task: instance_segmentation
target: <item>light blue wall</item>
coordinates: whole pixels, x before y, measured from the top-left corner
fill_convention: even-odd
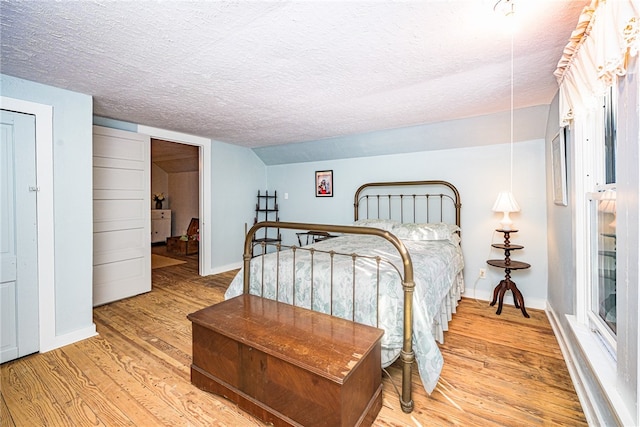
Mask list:
[[[256,198],[258,190],[266,188],[266,169],[264,165],[250,149],[212,140],[212,207],[213,269],[219,272],[238,267],[242,260],[245,226],[252,227],[255,212]]]
[[[55,301],[56,335],[62,335],[92,327],[92,255],[93,251],[92,174],[92,96],[85,95],[0,74],[0,87],[3,96],[53,106],[54,217],[55,285]]]
[[[504,276],[504,271],[488,267],[485,261],[489,258],[499,258],[505,254],[491,250],[491,242],[502,242],[502,234],[493,233],[502,215],[490,211],[499,191],[509,188],[509,144],[499,144],[486,146],[327,161],[267,166],[268,189],[279,191],[280,218],[284,221],[350,224],[353,219],[353,196],[356,189],[365,182],[395,180],[442,179],[452,182],[460,190],[462,202],[463,249],[465,257],[466,295],[488,300],[494,288]],[[526,246],[513,257],[532,264],[532,269],[512,273],[513,279],[523,293],[527,307],[544,308],[547,292],[546,192],[545,184],[544,139],[514,143],[514,175],[513,192],[522,209],[520,213],[512,215],[519,232],[512,236],[512,242]],[[314,171],[330,169],[334,172],[334,198],[315,198]],[[487,268],[487,279],[476,280],[480,268]]]
[[[134,132],[138,132],[138,125],[134,123],[127,122],[119,120],[111,119],[98,116],[93,116],[93,124],[99,126],[105,127],[127,131]]]
[[[371,156],[377,156],[489,145],[510,140],[510,111],[505,112],[441,122],[336,137],[320,140],[255,148],[256,155],[268,166],[313,161],[333,160]],[[544,138],[544,133],[549,105],[539,105],[513,110],[514,141],[524,141]]]
[[[640,214],[639,210],[640,200],[640,123],[640,85],[638,81],[640,74],[640,63],[636,55],[619,89],[619,103],[617,129],[617,219],[617,251],[620,256],[618,262],[617,306],[618,326],[617,332],[618,346],[617,362],[618,366],[617,377],[618,389],[623,398],[626,407],[632,415],[635,423],[640,422],[640,395],[639,391],[640,351],[638,340],[640,324],[640,315],[639,311],[640,293],[638,286],[640,282]]]
[[[548,165],[546,173],[547,177],[547,204],[549,251],[549,280],[550,285],[548,295],[549,303],[557,312],[565,314],[576,314],[575,253],[575,240],[573,234],[576,195],[574,189],[573,178],[575,174],[575,165],[573,161],[575,157],[575,147],[573,135],[568,127],[566,134],[567,181],[568,199],[568,206],[555,205],[553,199],[553,187],[551,147],[548,142],[546,156]],[[551,103],[547,128],[547,140],[552,141],[559,129],[559,117],[558,94]],[[567,325],[566,320],[563,315],[562,321]]]

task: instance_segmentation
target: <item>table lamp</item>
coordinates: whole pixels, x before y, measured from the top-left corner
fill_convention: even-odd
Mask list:
[[[509,216],[509,213],[514,212],[519,212],[520,208],[513,195],[510,191],[501,191],[498,196],[494,205],[492,209],[495,212],[503,212],[503,217],[500,223],[500,229],[505,231],[512,230],[513,223]]]

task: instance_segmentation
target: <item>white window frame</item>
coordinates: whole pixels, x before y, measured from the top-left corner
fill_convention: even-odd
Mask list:
[[[597,265],[592,265],[598,255],[593,253],[599,249],[593,247],[594,229],[598,217],[591,210],[591,205],[605,190],[615,190],[616,183],[606,183],[606,168],[605,129],[606,125],[607,105],[606,95],[595,98],[595,107],[593,121],[593,143],[590,150],[592,174],[593,178],[592,188],[585,188],[588,207],[586,212],[587,230],[587,239],[589,251],[588,260],[589,260],[588,281],[585,285],[587,296],[585,308],[589,326],[602,340],[608,351],[615,359],[617,351],[617,337],[609,328],[594,309],[598,296],[594,294],[594,284]],[[617,99],[617,86],[615,83],[606,90],[611,97],[610,103],[616,109]]]
[[[587,294],[587,306],[585,307],[589,329],[596,333],[606,347],[606,349],[616,360],[617,348],[617,336],[610,329],[594,308],[599,300],[595,290],[598,272],[597,271],[598,264],[596,263],[594,258],[599,255],[593,255],[594,251],[599,250],[599,247],[594,248],[592,247],[596,233],[593,227],[597,227],[597,211],[593,210],[593,206],[590,206],[588,212],[589,238],[588,236],[589,254],[589,261],[594,261],[590,263],[588,275],[589,282],[585,284],[585,291]],[[605,185],[598,185],[595,192],[588,193],[587,198],[590,205],[594,203],[598,204],[602,195],[605,190],[611,190],[615,189],[615,184],[607,184]]]
[[[590,293],[591,251],[590,245],[589,194],[597,188],[597,184],[603,175],[603,167],[598,168],[595,161],[597,157],[598,147],[602,147],[603,142],[602,123],[597,117],[599,110],[595,107],[583,111],[580,115],[582,119],[573,122],[572,126],[574,145],[575,185],[574,192],[576,199],[575,210],[576,274],[576,315],[578,322],[585,325],[589,324]]]
[[[576,227],[575,231],[576,251],[576,283],[578,284],[576,292],[576,317],[578,322],[586,326],[597,335],[598,340],[606,347],[606,351],[615,359],[617,349],[616,338],[599,318],[598,314],[593,312],[592,277],[593,271],[592,244],[591,240],[593,216],[591,210],[592,200],[597,193],[610,189],[615,188],[615,183],[606,185],[604,134],[605,127],[604,104],[604,96],[595,98],[591,107],[581,112],[581,119],[573,122],[573,129],[575,145],[574,153],[575,177],[575,195],[576,199],[575,210]]]

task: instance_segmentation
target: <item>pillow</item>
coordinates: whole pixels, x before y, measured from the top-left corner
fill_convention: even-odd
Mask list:
[[[448,240],[455,244],[455,243],[459,243],[459,236],[455,233],[460,229],[456,224],[437,223],[426,223],[422,224],[410,223],[405,223],[403,224],[396,224],[391,231],[394,234],[400,239],[418,241],[441,240]]]
[[[357,226],[366,227],[370,227],[377,228],[382,230],[392,232],[395,225],[401,225],[397,221],[388,219],[375,219],[363,219],[356,221],[353,225]]]

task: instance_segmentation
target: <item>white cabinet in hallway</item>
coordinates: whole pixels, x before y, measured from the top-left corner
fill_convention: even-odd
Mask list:
[[[151,243],[166,242],[166,239],[171,236],[171,210],[159,209],[151,210]]]

